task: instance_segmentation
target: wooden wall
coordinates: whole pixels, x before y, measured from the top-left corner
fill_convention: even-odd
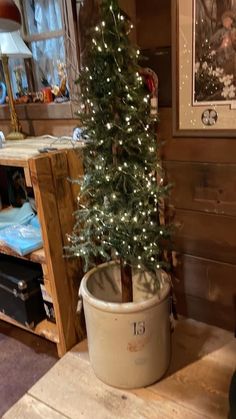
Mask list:
[[[180,256],[176,275],[178,279],[175,283],[178,311],[190,317],[226,328],[234,330],[236,316],[235,312],[236,300],[236,139],[192,138],[172,138],[172,113],[174,109],[163,107],[160,111],[160,131],[159,138],[166,141],[163,151],[163,156],[167,177],[174,185],[171,201],[175,208],[175,220],[179,227],[175,239],[175,247]],[[137,22],[137,38],[140,48],[166,47],[171,45],[171,0],[136,0]]]

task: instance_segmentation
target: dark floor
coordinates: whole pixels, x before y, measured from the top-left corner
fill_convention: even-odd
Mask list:
[[[0,320],[0,417],[20,398],[26,393],[28,389],[44,375],[58,360],[57,354],[56,345],[44,339],[18,328],[4,322]]]

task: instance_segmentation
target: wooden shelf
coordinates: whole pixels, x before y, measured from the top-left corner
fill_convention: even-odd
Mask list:
[[[77,204],[77,198],[79,191],[79,185],[69,182],[68,179],[77,179],[83,175],[83,163],[74,147],[67,141],[58,141],[54,143],[52,138],[30,138],[23,141],[8,141],[4,148],[0,149],[0,166],[7,166],[11,165],[24,168],[25,177],[27,186],[32,188],[34,194],[37,211],[42,230],[43,247],[25,256],[21,256],[5,245],[0,241],[0,253],[41,264],[43,272],[45,286],[51,296],[56,318],[56,324],[45,319],[32,330],[0,312],[0,319],[33,333],[44,337],[57,344],[58,355],[62,356],[78,342],[85,333],[76,312],[79,282],[83,275],[79,259],[63,258],[63,249],[68,244],[66,236],[72,231],[74,224],[73,214]],[[41,154],[38,150],[53,145],[57,150]],[[76,149],[83,147],[83,145],[78,145]]]
[[[47,320],[46,319],[39,323],[36,327],[32,329],[20,323],[8,316],[0,312],[0,320],[2,320],[7,322],[13,325],[21,328],[25,330],[43,337],[55,343],[59,343],[59,338],[56,324],[51,322]]]
[[[42,264],[46,263],[45,257],[45,253],[43,248],[37,250],[31,253],[24,256],[21,255],[17,253],[7,246],[4,243],[0,242],[0,253],[2,253],[6,255],[13,256],[22,259],[31,261],[37,263]]]

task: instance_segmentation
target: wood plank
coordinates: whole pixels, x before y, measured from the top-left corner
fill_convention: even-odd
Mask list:
[[[24,173],[26,185],[28,187],[32,187],[31,176],[29,170],[29,168],[27,167],[25,168],[24,169]]]
[[[214,215],[200,212],[180,210],[176,210],[175,220],[180,226],[175,235],[175,247],[178,252],[184,253],[204,258],[216,260],[223,262],[235,264],[236,258],[236,237],[235,233],[236,229],[236,218],[234,217]]]
[[[170,197],[171,202],[177,209],[186,209],[210,212],[217,214],[236,216],[236,164],[220,164],[177,162],[165,162],[164,166],[168,182],[173,183],[173,188]]]
[[[56,124],[54,119],[48,120],[40,120],[36,119],[31,121],[33,134],[37,136],[48,134],[56,136],[61,136],[62,134],[68,136],[72,136],[72,134],[74,129],[78,124],[78,122],[74,119],[66,119],[56,120]]]
[[[52,172],[50,156],[43,156],[30,160],[30,168],[32,181],[42,232],[49,276],[51,283],[51,288],[54,307],[59,333],[59,346],[58,344],[59,355],[62,355],[76,343],[77,337],[75,328],[74,311],[71,304],[71,291],[69,282],[67,276],[65,261],[63,257],[63,244],[57,202],[56,194]]]
[[[78,148],[74,150],[66,150],[67,156],[69,174],[69,178],[71,181],[71,188],[73,196],[74,203],[74,207],[76,210],[77,206],[77,200],[80,190],[80,184],[75,182],[81,179],[83,175],[84,171],[83,166],[83,149],[79,148]]]
[[[166,379],[151,387],[150,390],[164,397],[170,398],[172,400],[176,400],[181,404],[198,412],[199,418],[206,416],[211,418],[218,419],[226,418],[228,413],[228,389],[229,383],[234,371],[236,364],[235,360],[236,342],[232,342],[229,347],[225,347],[218,350],[217,357],[209,355],[200,360],[195,362],[180,370]],[[223,353],[222,360],[221,360],[221,353]],[[224,354],[226,351],[226,357]]]
[[[232,335],[224,330],[183,318],[178,324],[173,335],[173,355],[170,369],[168,375],[159,382],[149,387],[130,391],[115,389],[104,384],[95,377],[88,359],[86,342],[76,345],[71,352],[67,354],[35,385],[30,389],[29,393],[53,409],[55,408],[69,418],[82,417],[93,417],[105,419],[120,418],[139,419],[186,418],[191,419],[210,418],[219,419],[226,418],[228,413],[228,392],[229,382],[236,365],[235,353],[236,343]]]
[[[74,200],[69,179],[69,171],[67,157],[67,152],[62,152],[50,156],[57,204],[59,220],[63,246],[68,246],[69,244],[66,236],[72,232],[75,221],[73,214],[75,209]],[[78,300],[78,294],[80,282],[83,276],[83,273],[81,265],[81,260],[78,258],[66,258],[64,259],[67,275],[68,286],[70,289],[70,302],[74,318],[74,323],[80,339],[86,334],[78,320],[77,313],[76,315]]]
[[[55,137],[59,136],[57,141],[49,136],[45,137],[33,137],[20,141],[8,141],[4,147],[5,148],[0,149],[0,165],[7,165],[24,167],[28,168],[28,160],[41,154],[39,150],[43,148],[52,146],[59,150],[70,149],[74,149],[74,146],[68,139],[64,140],[58,140],[61,135],[61,131],[57,134],[54,133]],[[78,143],[75,147],[83,147],[82,143]],[[43,122],[40,122],[41,127]],[[70,135],[73,133],[70,131]],[[42,132],[43,135],[46,132]]]
[[[236,300],[236,265],[227,264],[200,258],[185,254],[180,256],[178,265],[175,271],[175,275],[177,279],[174,283],[174,289],[177,293],[181,293],[204,299],[208,301],[215,302],[228,307],[234,307]]]
[[[142,0],[136,0],[137,18],[137,42],[140,48],[146,48],[165,47],[171,45],[171,1],[169,0],[150,0],[148,1],[148,5]],[[158,27],[158,30],[153,29]]]
[[[162,152],[164,160],[173,161],[203,162],[220,163],[236,163],[236,143],[233,138],[193,138],[174,138],[172,132],[172,108],[160,108],[159,141],[159,142],[164,141],[165,143]]]
[[[235,306],[225,306],[217,302],[208,301],[204,299],[199,298],[189,295],[178,293],[176,293],[177,307],[177,311],[181,314],[199,321],[205,322],[211,325],[224,328],[231,331],[233,333],[236,327],[236,313]]]
[[[55,343],[59,343],[59,339],[56,324],[51,322],[47,320],[46,319],[36,325],[35,328],[30,328],[20,323],[8,316],[0,312],[0,320],[6,321],[6,322],[25,330],[45,338]]]
[[[7,255],[16,257],[22,259],[29,260],[33,262],[41,264],[45,263],[45,253],[43,248],[36,250],[33,252],[24,256],[21,255],[14,251],[3,243],[1,241],[0,244],[0,253],[6,254]]]
[[[173,400],[158,395],[154,395],[143,389],[142,397],[138,397],[130,392],[113,388],[104,384],[95,377],[90,365],[85,361],[70,353],[68,353],[34,386],[29,391],[30,395],[40,400],[51,408],[56,409],[69,418],[85,417],[89,418],[96,417],[96,419],[110,419],[115,418],[120,419],[124,418],[135,419],[160,419],[164,418],[169,419],[182,419],[183,415],[190,419],[199,419],[198,413],[178,404]],[[64,391],[67,387],[67,392]]]
[[[0,120],[10,120],[10,112],[9,105],[7,104],[1,104],[0,109]],[[19,119],[26,119],[26,116],[25,105],[21,104],[23,105],[18,105],[14,108],[16,108],[16,112]]]
[[[18,116],[20,120],[33,120],[62,119],[74,119],[75,117],[72,111],[72,106],[71,102],[67,102],[59,104],[53,102],[51,103],[37,103],[21,104],[17,104],[15,108]],[[9,105],[1,105],[0,110],[0,120],[10,120]]]
[[[57,103],[39,104],[40,103],[34,104],[30,104],[26,105],[26,107],[27,119],[31,120],[35,120],[60,119],[58,120],[67,119],[73,119],[74,115],[73,116],[71,104],[70,102],[65,102],[67,103],[55,104]]]
[[[17,403],[12,406],[10,410],[3,415],[2,419],[43,419],[41,418],[50,419],[65,419],[65,416],[54,410],[38,400],[27,394],[21,398]]]

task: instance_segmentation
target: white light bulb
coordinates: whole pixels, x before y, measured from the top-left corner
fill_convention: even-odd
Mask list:
[[[99,45],[98,47],[98,51],[101,52],[102,50],[102,49]]]
[[[109,123],[107,123],[106,126],[109,131],[112,127],[113,126]]]

